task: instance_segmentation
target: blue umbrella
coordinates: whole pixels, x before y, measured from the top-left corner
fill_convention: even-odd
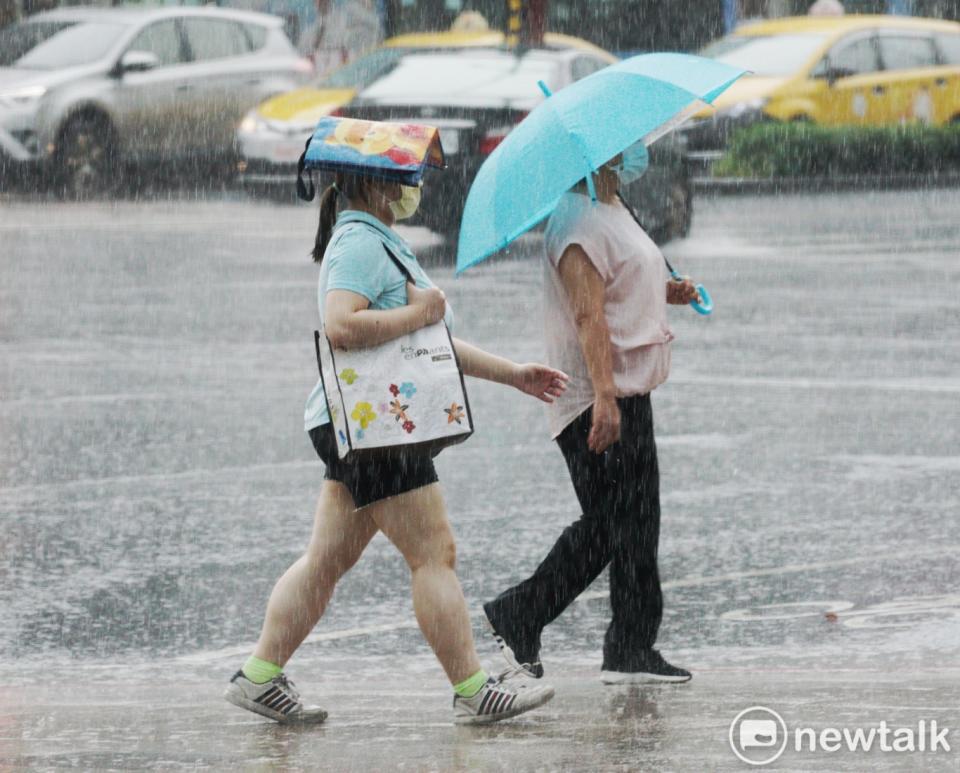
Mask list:
[[[693,55],[665,53],[636,56],[598,71],[552,96],[547,92],[548,98],[527,116],[490,155],[477,174],[467,198],[460,230],[457,264],[458,273],[492,255],[550,215],[564,193],[585,177],[594,199],[592,172],[639,140],[649,145],[711,102],[746,71]]]

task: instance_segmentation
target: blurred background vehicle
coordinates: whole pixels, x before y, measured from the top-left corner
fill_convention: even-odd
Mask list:
[[[115,185],[127,163],[192,164],[236,158],[236,127],[249,108],[272,94],[292,89],[313,75],[312,65],[297,54],[283,32],[281,20],[273,16],[224,10],[174,7],[146,9],[68,8],[42,13],[0,31],[0,168],[5,173],[33,169],[54,181],[57,192],[74,198],[105,192]]]
[[[246,183],[287,184],[308,136],[319,119],[347,105],[357,93],[391,71],[401,59],[412,53],[437,52],[503,46],[505,37],[502,32],[489,30],[484,22],[480,29],[402,35],[392,38],[346,65],[318,78],[314,84],[268,100],[249,112],[240,126],[238,137],[244,159],[243,178]],[[597,47],[576,38],[547,33],[542,46],[551,50],[575,48],[610,63],[618,60]]]
[[[481,164],[507,135],[544,97],[535,84],[542,80],[553,93],[617,60],[606,53],[569,47],[557,50],[531,49],[521,51],[486,49],[408,54],[393,69],[358,93],[352,102],[343,109],[344,114],[361,119],[423,123],[439,127],[446,155],[447,170],[432,177],[424,193],[417,221],[455,242],[467,192]],[[680,143],[667,141],[653,151],[650,172],[623,193],[639,210],[647,230],[664,240],[685,234],[689,227],[692,200]]]
[[[251,185],[281,185],[282,195],[291,195],[295,164],[316,122],[321,116],[335,112],[368,119],[427,123],[440,128],[449,168],[432,178],[415,221],[455,241],[465,196],[480,164],[515,125],[543,99],[535,83],[543,79],[553,91],[619,60],[611,54],[578,38],[546,33],[542,47],[519,52],[503,48],[503,33],[481,31],[408,35],[388,40],[384,46],[333,73],[312,88],[281,95],[255,108],[243,121],[237,136],[244,155],[242,180]],[[651,151],[651,168],[641,182],[624,192],[640,213],[648,230],[661,242],[687,233],[692,215],[692,196],[681,138],[673,135],[658,142]]]
[[[734,130],[761,121],[802,121],[825,125],[893,125],[914,122],[937,125],[960,121],[960,23],[892,16],[847,16],[839,17],[797,17],[760,22],[743,27],[705,48],[701,54],[753,71],[741,79],[717,100],[715,113],[705,110],[685,130],[691,150],[721,150]]]
[[[243,159],[241,166],[243,182],[252,185],[276,185],[289,186],[295,172],[295,165],[317,121],[348,104],[359,90],[365,88],[392,69],[403,56],[416,52],[451,50],[480,46],[496,46],[504,40],[501,33],[485,31],[478,32],[448,32],[412,34],[389,39],[380,47],[370,51],[348,64],[320,77],[312,84],[269,99],[249,111],[241,123],[238,132],[238,141]]]

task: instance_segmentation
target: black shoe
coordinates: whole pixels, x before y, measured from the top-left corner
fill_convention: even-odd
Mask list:
[[[659,682],[674,683],[688,682],[692,677],[690,672],[672,665],[665,660],[657,650],[650,649],[641,652],[627,664],[617,667],[613,667],[605,663],[601,672],[601,681],[607,684],[630,684]]]
[[[496,617],[492,603],[488,602],[483,607],[487,620],[488,626],[506,661],[513,668],[517,669],[532,678],[538,679],[544,676],[544,672],[539,655],[540,645],[539,635],[528,640],[515,634],[500,623]]]

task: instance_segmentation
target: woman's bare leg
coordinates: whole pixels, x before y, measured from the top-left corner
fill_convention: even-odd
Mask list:
[[[460,584],[455,573],[455,545],[439,484],[432,484],[401,495],[377,502],[358,512],[367,515],[401,552],[411,569],[414,610],[421,630],[443,667],[451,683],[455,685],[469,678],[481,670],[473,639],[469,614]]]
[[[311,540],[306,552],[277,580],[268,602],[263,628],[254,653],[256,657],[282,667],[320,619],[339,579],[352,567],[379,528],[365,511],[357,511],[349,491],[339,482],[325,481],[319,498]]]

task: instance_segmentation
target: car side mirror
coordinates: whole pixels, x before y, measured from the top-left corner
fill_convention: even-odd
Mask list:
[[[150,52],[131,50],[123,54],[118,64],[117,69],[119,76],[131,72],[145,72],[159,67],[160,61],[156,55]]]

